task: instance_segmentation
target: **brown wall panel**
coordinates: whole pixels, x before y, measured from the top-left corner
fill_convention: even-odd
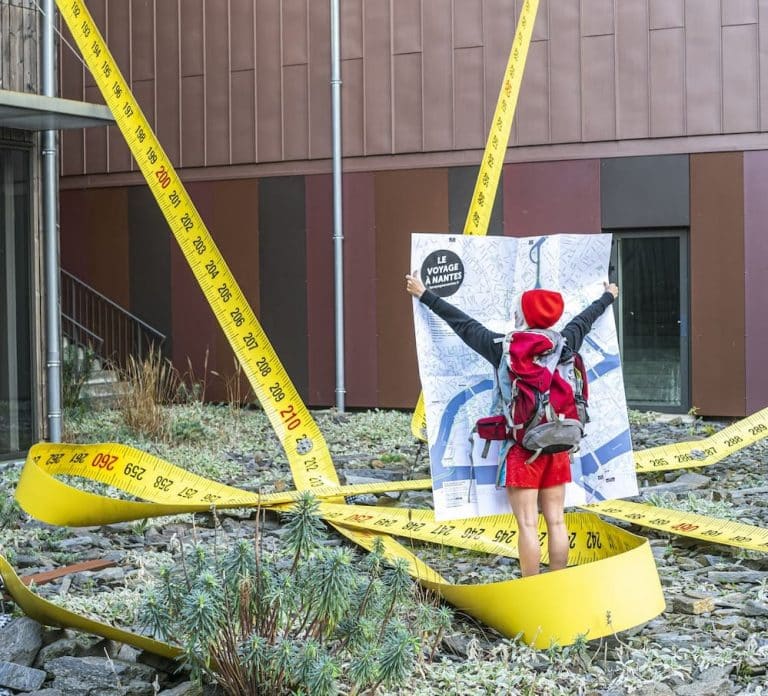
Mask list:
[[[255,87],[253,70],[244,70],[231,74],[231,113],[232,163],[244,163],[253,162],[256,157],[255,126]]]
[[[613,15],[614,9],[614,4],[613,0],[582,0],[582,17],[581,28],[583,36],[591,36],[612,35],[614,31]]]
[[[211,364],[215,361],[220,329],[208,304],[178,244],[173,240],[170,244],[170,262],[171,312],[173,336],[172,357],[174,364],[181,373],[190,373],[198,380],[206,380],[206,398],[213,400],[223,399],[223,390],[210,373]],[[206,225],[212,219],[213,201],[213,187],[207,182],[187,184],[187,189]]]
[[[204,78],[201,74],[197,76],[186,76],[181,79],[181,167],[203,166],[205,162],[205,122],[204,118],[205,104],[205,97]]]
[[[258,214],[258,181],[251,179],[211,182],[212,198],[210,205],[210,219],[205,218],[207,225],[221,253],[253,311],[259,316],[259,253]],[[220,375],[211,382],[216,386],[214,392],[218,400],[228,399],[227,383],[235,384],[234,352],[220,326],[216,333],[215,350],[210,367]],[[249,388],[247,378],[241,375],[241,394],[244,398]]]
[[[483,22],[480,26],[483,32],[481,40],[477,45],[482,46],[484,66],[484,106],[483,113],[479,115],[483,122],[482,130],[484,141],[488,133],[502,83],[507,62],[515,35],[521,3],[508,0],[485,0],[482,4],[482,14]],[[517,120],[515,118],[510,136],[510,144],[517,144]],[[522,91],[526,91],[527,73],[524,74]],[[456,27],[463,21],[457,17]],[[541,15],[534,21],[536,26]]]
[[[768,151],[744,153],[745,221],[744,226],[745,250],[745,312],[746,340],[745,351],[746,373],[746,413],[751,413],[768,406],[768,371],[764,366],[766,348],[768,344],[768,313],[765,306],[768,283],[768,234],[765,229],[768,218],[768,198],[765,194],[765,183],[768,179]]]
[[[175,165],[180,163],[180,99],[179,48],[179,26],[178,7],[177,3],[156,3],[157,58],[156,62],[157,78],[157,116],[155,131],[167,154]]]
[[[233,71],[254,70],[254,5],[253,0],[230,0],[230,39],[231,65]]]
[[[722,22],[724,26],[744,24],[752,24],[758,22],[758,8],[756,0],[728,0],[722,3]]]
[[[122,188],[92,189],[83,193],[62,191],[60,204],[61,266],[89,285],[126,309],[130,309],[128,206],[126,189]]]
[[[420,52],[422,31],[421,23],[421,0],[400,0],[392,5],[392,21],[393,31],[392,42],[394,55],[409,53]]]
[[[282,66],[295,65],[304,65],[308,62],[307,9],[307,0],[281,0],[281,24],[284,32]]]
[[[625,3],[617,3],[616,12],[616,24],[617,40],[616,44],[617,138],[636,138],[647,137],[649,130],[648,107],[649,103],[648,84],[648,24],[649,20],[647,0],[639,2]]]
[[[205,58],[204,54],[205,40],[203,11],[204,7],[204,0],[185,0],[180,3],[180,59],[181,77],[202,75],[205,70]]]
[[[377,313],[376,307],[377,287],[375,200],[375,175],[371,173],[354,173],[345,175],[343,179],[344,233],[345,308],[346,402],[350,407],[369,407],[377,402],[378,382]]]
[[[324,38],[330,35],[330,9],[328,3],[309,3],[309,63],[308,67],[309,83],[308,89],[309,109],[307,116],[309,137],[308,148],[308,158],[331,157],[331,96],[329,87],[330,81],[330,66],[328,46]],[[342,119],[342,130],[347,126]],[[342,84],[342,94],[345,88]]]
[[[229,28],[226,4],[216,3],[205,3],[205,94],[204,98],[205,118],[205,164],[209,166],[230,164],[230,104],[231,94],[230,81],[231,71],[229,61]]]
[[[612,34],[597,36],[585,37],[582,42],[582,139],[586,141],[606,139],[614,139],[616,131],[614,38]]]
[[[757,130],[759,126],[758,79],[759,62],[758,51],[758,34],[756,25],[724,26],[722,31],[723,51],[723,131],[728,132],[745,132]]]
[[[130,33],[125,29],[130,27],[131,15],[130,3],[120,2],[108,2],[106,6],[106,40],[114,59],[122,72],[127,82],[131,85],[132,75],[132,55],[130,41]],[[109,166],[112,171],[129,171],[133,165],[133,159],[122,135],[118,128],[110,128],[108,132]],[[98,21],[99,26],[104,26]]]
[[[422,70],[421,55],[417,53],[409,53],[394,56],[393,61],[394,90],[393,99],[394,107],[400,116],[395,122],[394,139],[394,148],[399,151],[422,151],[423,120],[422,89]]]
[[[284,138],[283,153],[284,159],[306,159],[309,154],[309,113],[307,64],[287,66],[283,68],[284,126]]]
[[[760,48],[759,57],[759,74],[760,78],[759,89],[759,95],[761,107],[760,114],[760,127],[762,131],[768,129],[768,109],[764,108],[764,105],[768,104],[768,20],[768,0],[758,0],[759,15],[760,21],[758,29],[758,39]]]
[[[108,136],[110,130],[117,130],[116,128],[97,127],[84,130],[85,173],[104,171],[108,165]],[[85,88],[85,100],[94,103],[103,103],[100,92],[96,86],[89,86]],[[68,133],[73,131],[60,131],[60,133]]]
[[[549,86],[548,43],[539,41],[532,43],[526,65],[525,77],[517,105],[515,120],[517,127],[516,145],[521,145],[548,142],[550,130],[549,117]]]
[[[62,40],[59,50],[59,64],[61,69],[60,84],[60,93],[63,98],[82,100],[84,96],[83,69],[78,57],[64,45]],[[61,171],[63,175],[83,173],[85,164],[84,157],[84,131],[80,130],[61,130],[60,143]],[[72,46],[74,40],[65,25],[62,29],[63,38]],[[106,132],[102,137],[106,138]]]
[[[414,232],[439,232],[448,230],[448,179],[446,170],[419,170],[415,171],[383,172],[375,175],[376,203],[376,258],[377,280],[376,306],[378,329],[378,357],[379,405],[383,407],[414,408],[419,392],[413,322],[409,298],[404,289],[404,275],[410,267],[410,235]]]
[[[454,0],[454,48],[479,47],[483,45],[482,0]]]
[[[282,74],[280,41],[276,39],[280,34],[280,0],[256,0],[256,63],[257,67],[256,82],[257,96],[256,100],[257,110],[256,124],[257,132],[257,153],[258,161],[279,161],[282,156],[282,92],[281,88]]]
[[[364,56],[363,60],[364,82],[364,91],[359,95],[365,104],[364,147],[366,155],[390,153],[392,149],[392,107],[390,95],[392,84],[390,45],[391,36],[388,0],[366,0],[364,7]]]
[[[363,3],[359,0],[340,0],[340,20],[341,44],[340,48],[342,60],[363,58]]]
[[[656,29],[673,28],[685,26],[685,0],[649,0],[650,18],[650,29]],[[700,9],[701,3],[695,9]]]
[[[132,79],[136,81],[147,80],[154,80],[155,72],[154,60],[155,56],[154,33],[155,29],[154,22],[154,0],[134,0],[130,4],[131,18]],[[151,114],[147,113],[148,119]]]
[[[557,10],[550,13],[550,46],[551,92],[550,102],[551,142],[569,142],[581,140],[581,99],[580,90],[574,87],[580,83],[581,67],[581,44],[579,28],[580,16],[580,0],[560,0],[557,4]]]
[[[483,112],[472,107],[478,103],[482,103],[483,93],[483,48],[462,48],[454,51],[454,138],[455,146],[462,149],[477,148],[484,148],[487,134],[483,118]]]
[[[691,230],[690,235],[691,275],[691,307],[692,403],[703,415],[743,416],[746,408],[745,361],[744,275],[745,271],[743,161],[742,153],[698,155],[691,156]]]
[[[364,67],[362,58],[342,61],[342,80],[346,88],[342,89],[341,101],[342,119],[342,153],[346,156],[359,156],[364,154],[365,148],[365,129],[364,102],[354,96],[362,93],[364,79]]]
[[[424,75],[423,86],[424,136],[424,150],[447,150],[453,147],[453,98],[452,71],[446,68],[451,64],[452,54],[451,42],[452,20],[450,12],[444,11],[446,0],[424,0],[424,15],[430,19],[423,26],[424,35],[422,57]]]
[[[601,231],[600,212],[600,163],[596,160],[580,160],[542,163],[505,165],[503,172],[504,234],[511,236],[528,236],[561,233],[597,233]]]
[[[683,91],[685,83],[685,31],[681,29],[664,29],[652,31],[650,37],[651,133],[651,137],[662,137],[684,132],[684,108]]]
[[[686,80],[685,84],[686,116],[687,127],[690,134],[716,133],[720,131],[722,115],[722,71],[721,64],[722,54],[719,3],[696,3],[694,11],[686,13],[685,36]]]
[[[333,242],[332,177],[328,174],[305,177],[306,197],[306,261],[308,377],[308,389],[307,400],[310,404],[329,406],[335,403],[334,261]],[[350,354],[345,362],[359,362],[360,355]]]

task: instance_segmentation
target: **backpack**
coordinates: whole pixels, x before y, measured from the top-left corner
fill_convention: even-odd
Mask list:
[[[491,440],[504,439],[517,444],[532,452],[528,464],[544,453],[549,454],[577,450],[584,433],[585,424],[589,421],[587,410],[588,392],[587,374],[581,356],[574,351],[568,351],[566,359],[562,357],[565,341],[559,333],[549,330],[529,330],[509,332],[503,339],[502,359],[496,373],[495,415],[478,420],[476,430],[481,438],[486,439],[485,456]]]

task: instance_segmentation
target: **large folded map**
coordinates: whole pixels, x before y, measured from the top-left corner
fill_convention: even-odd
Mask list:
[[[603,293],[610,259],[611,236],[607,234],[568,234],[523,238],[435,234],[413,234],[411,249],[411,269],[416,269],[426,286],[493,331],[504,333],[513,328],[515,307],[523,290],[543,288],[561,291],[565,301],[565,313],[554,329],[561,327]],[[415,330],[421,383],[424,396],[436,519],[445,520],[510,512],[504,490],[496,487],[498,442],[482,457],[485,442],[471,434],[476,420],[491,413],[494,384],[494,366],[464,344],[451,330],[446,323],[414,299]],[[609,309],[597,320],[580,350],[588,370],[590,422],[579,451],[572,455],[573,482],[566,487],[566,506],[637,495],[637,486],[613,310]]]

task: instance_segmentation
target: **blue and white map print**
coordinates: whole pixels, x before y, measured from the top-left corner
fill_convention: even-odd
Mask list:
[[[435,234],[413,234],[411,249],[411,269],[416,269],[425,285],[490,329],[504,334],[513,328],[515,307],[521,292],[537,287],[558,290],[565,299],[565,312],[554,329],[559,329],[603,293],[610,258],[611,236],[607,234],[568,234],[523,238]],[[464,344],[440,318],[414,299],[414,318],[420,376],[424,396],[436,520],[447,520],[511,512],[504,491],[495,486],[498,444],[494,442],[485,458],[481,457],[484,443],[470,439],[476,419],[490,414],[494,387],[493,366]],[[573,482],[566,487],[566,506],[637,495],[637,485],[613,311],[607,310],[595,323],[580,351],[588,369],[590,419],[579,453],[572,455]]]

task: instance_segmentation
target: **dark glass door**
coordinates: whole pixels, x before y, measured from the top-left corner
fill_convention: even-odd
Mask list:
[[[613,280],[619,284],[620,294],[615,309],[627,401],[634,408],[685,413],[690,407],[688,306],[687,231],[670,231],[624,231],[614,234],[612,266]]]
[[[33,443],[34,429],[32,315],[31,238],[29,152],[25,150],[0,148],[0,458],[11,456],[27,449]]]

